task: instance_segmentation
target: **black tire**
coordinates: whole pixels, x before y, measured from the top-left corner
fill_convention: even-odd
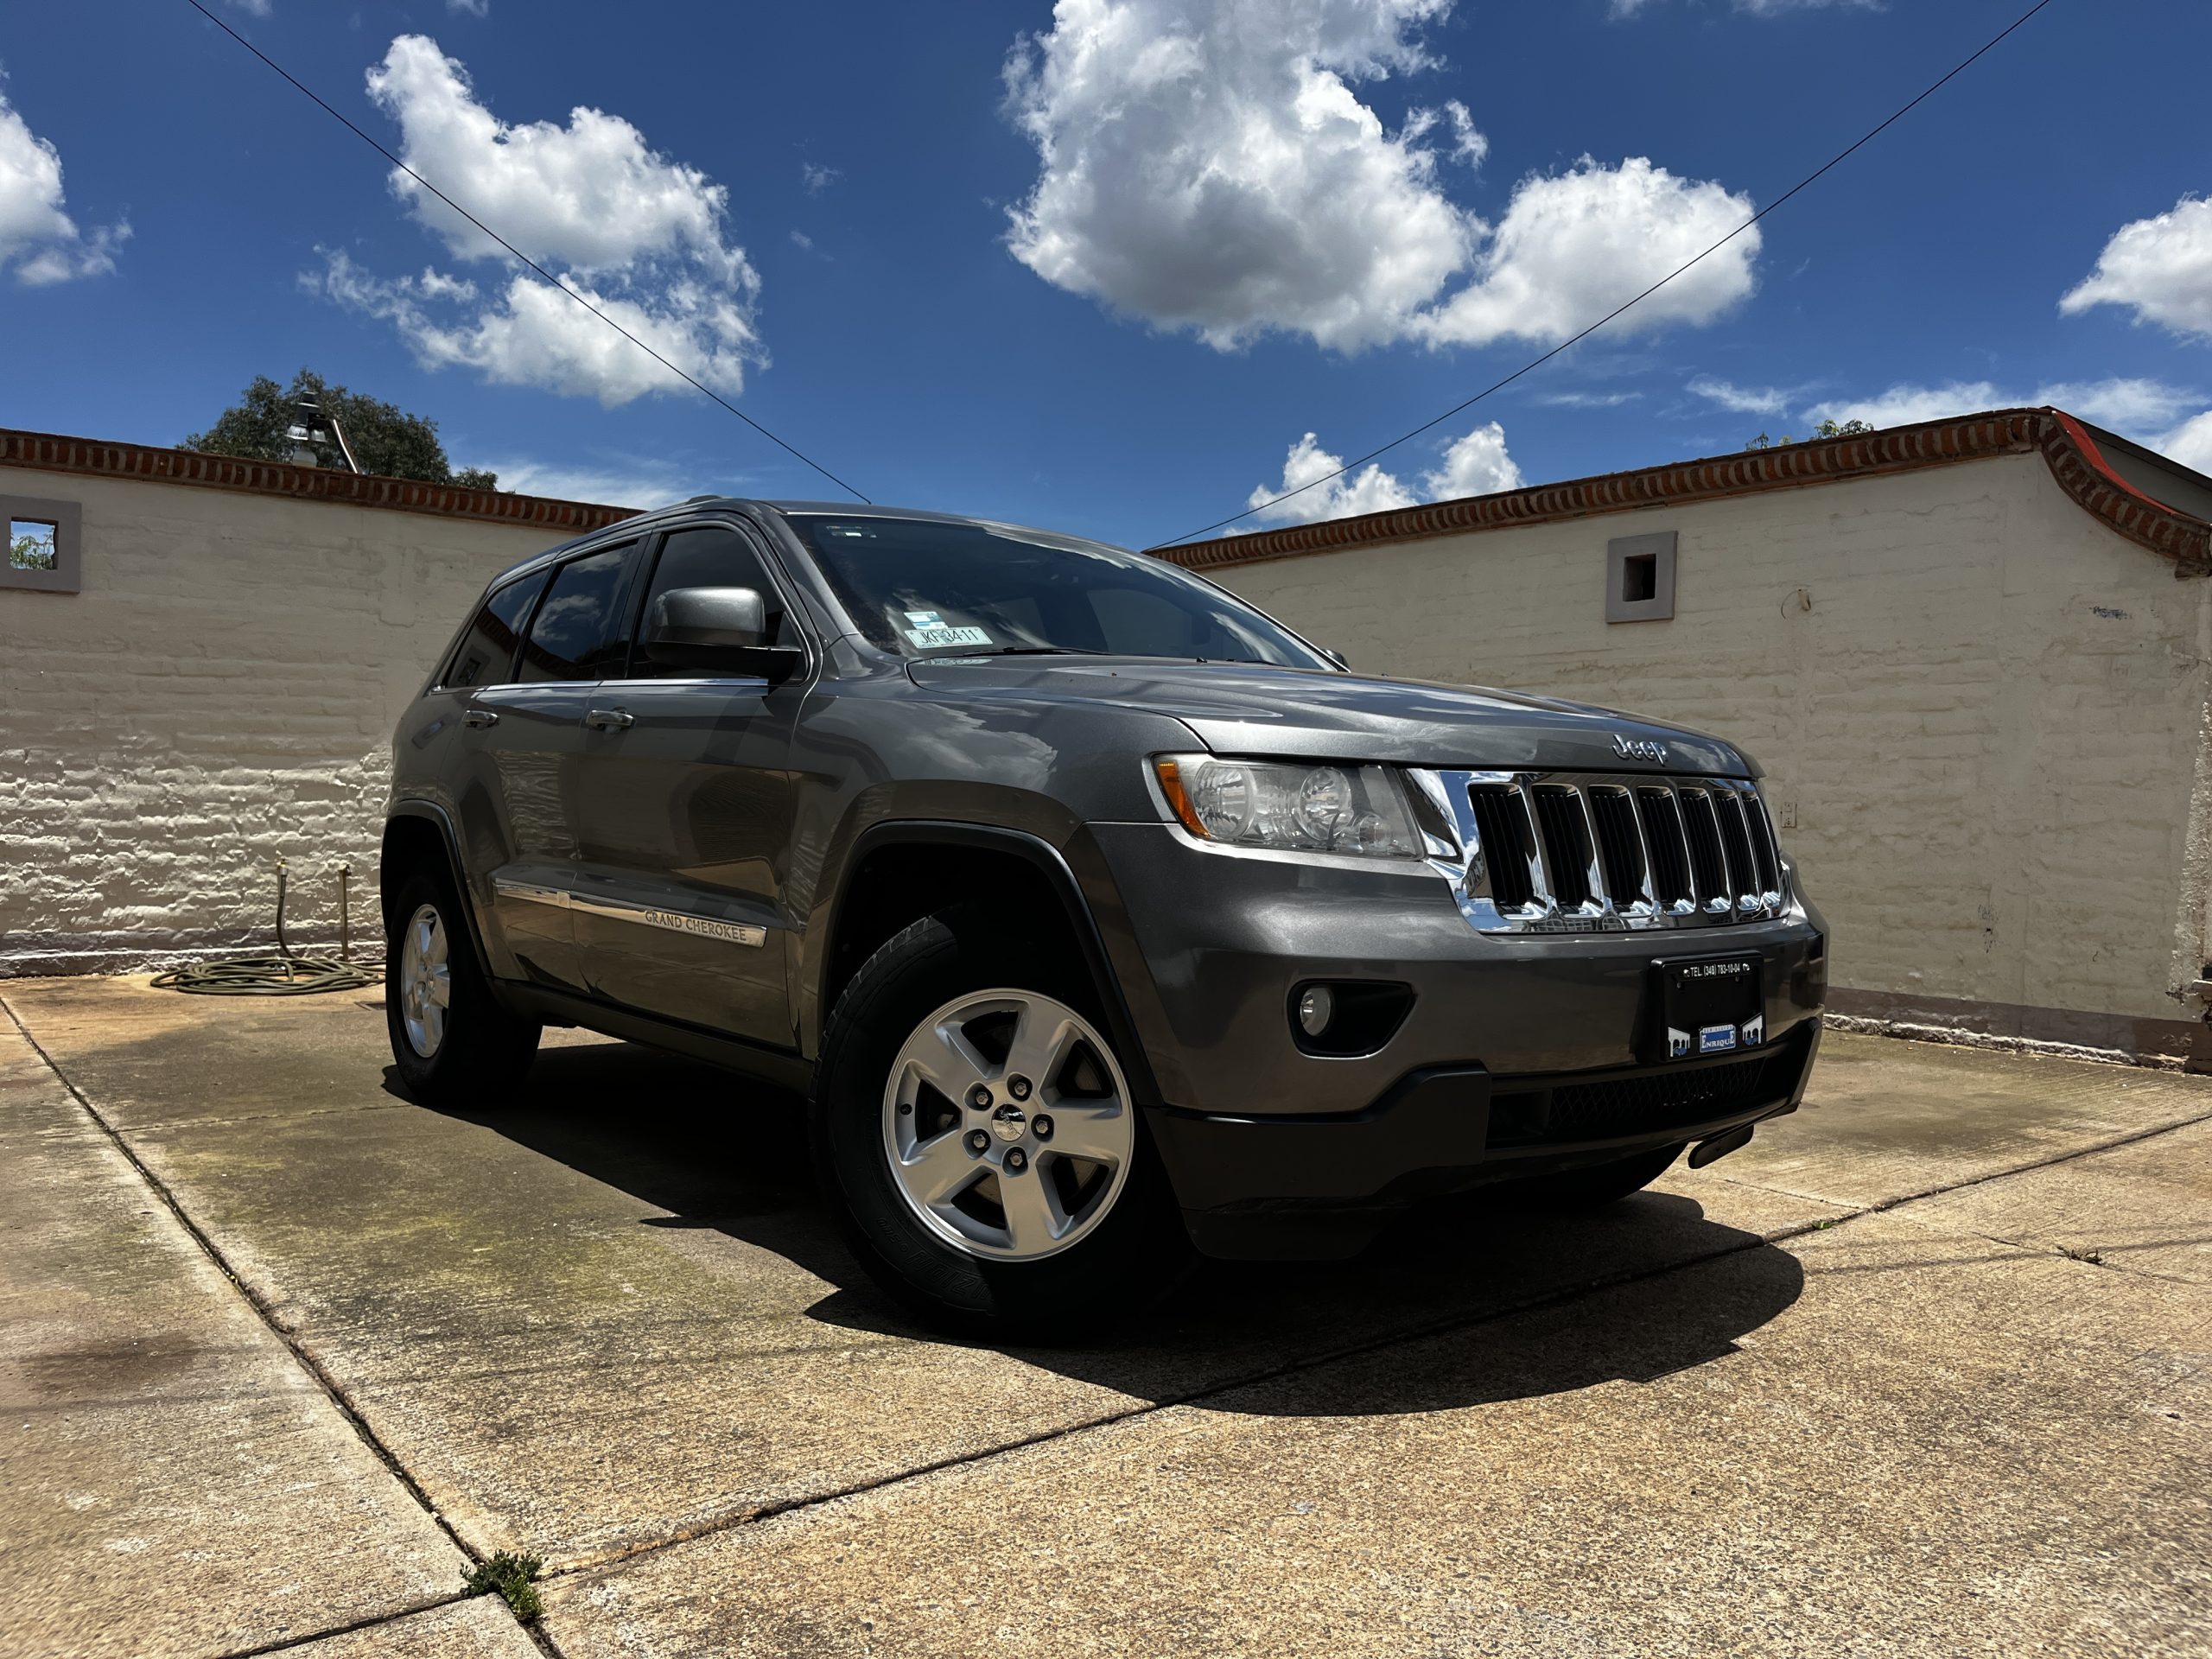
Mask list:
[[[447,1109],[502,1105],[529,1070],[541,1036],[541,1025],[518,1018],[499,1005],[475,957],[465,912],[443,872],[417,872],[404,881],[392,910],[386,939],[385,1006],[389,1039],[400,1080],[410,1096],[419,1103]],[[442,1036],[425,1055],[409,1033],[402,982],[404,937],[414,918],[425,909],[435,911],[446,940],[450,991]]]
[[[1676,1145],[1601,1164],[1514,1181],[1500,1188],[1499,1196],[1515,1205],[1524,1208],[1567,1211],[1596,1210],[1615,1204],[1642,1190],[1669,1168],[1685,1148]]]
[[[826,1027],[809,1119],[817,1177],[849,1247],[873,1279],[900,1305],[929,1325],[964,1335],[1077,1344],[1105,1336],[1176,1285],[1194,1257],[1167,1180],[1139,1113],[1134,1157],[1121,1192],[1090,1232],[1056,1254],[1026,1261],[986,1260],[937,1236],[899,1192],[883,1141],[885,1096],[893,1065],[910,1033],[945,1004],[969,993],[1000,988],[1039,993],[1062,1002],[1104,1034],[1090,978],[981,911],[963,909],[916,922],[878,948],[842,990]]]

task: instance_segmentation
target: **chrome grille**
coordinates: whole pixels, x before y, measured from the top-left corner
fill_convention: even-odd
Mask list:
[[[1484,861],[1487,888],[1498,907],[1516,912],[1531,905],[1537,888],[1538,868],[1533,835],[1520,791],[1513,785],[1469,785],[1466,793],[1476,833],[1475,847]]]
[[[1486,932],[1564,932],[1701,926],[1775,916],[1784,907],[1783,870],[1772,830],[1756,786],[1745,779],[1624,774],[1510,773],[1438,771],[1409,774],[1451,838],[1429,831],[1431,862],[1453,878],[1455,894],[1471,925]]]

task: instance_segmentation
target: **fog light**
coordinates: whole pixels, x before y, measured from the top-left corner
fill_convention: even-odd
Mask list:
[[[1334,999],[1331,991],[1325,986],[1314,986],[1306,990],[1298,1001],[1297,1015],[1301,1027],[1308,1036],[1318,1038],[1325,1031],[1334,1014]]]

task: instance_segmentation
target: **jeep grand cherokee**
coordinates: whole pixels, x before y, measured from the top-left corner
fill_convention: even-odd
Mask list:
[[[927,1316],[965,1325],[1047,1327],[1141,1301],[1190,1256],[1343,1255],[1422,1197],[1493,1183],[1550,1205],[1606,1203],[1641,1188],[1683,1152],[1707,1162],[1797,1103],[1819,1039],[1825,932],[1775,842],[1751,760],[1729,743],[1662,723],[1539,697],[1365,677],[1226,591],[1171,563],[1059,534],[920,512],[709,499],[627,520],[497,576],[398,726],[381,876],[391,1046],[405,1087],[429,1102],[515,1097],[543,1025],[578,1026],[700,1057],[804,1095],[816,1168],[854,1252],[888,1291]]]

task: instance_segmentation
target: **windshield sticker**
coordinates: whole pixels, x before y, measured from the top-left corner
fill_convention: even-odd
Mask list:
[[[917,628],[931,628],[943,626],[941,614],[935,611],[908,611],[904,613],[911,626]]]
[[[990,636],[983,628],[971,626],[938,626],[908,628],[901,631],[915,647],[923,651],[950,647],[985,645],[991,644]]]

